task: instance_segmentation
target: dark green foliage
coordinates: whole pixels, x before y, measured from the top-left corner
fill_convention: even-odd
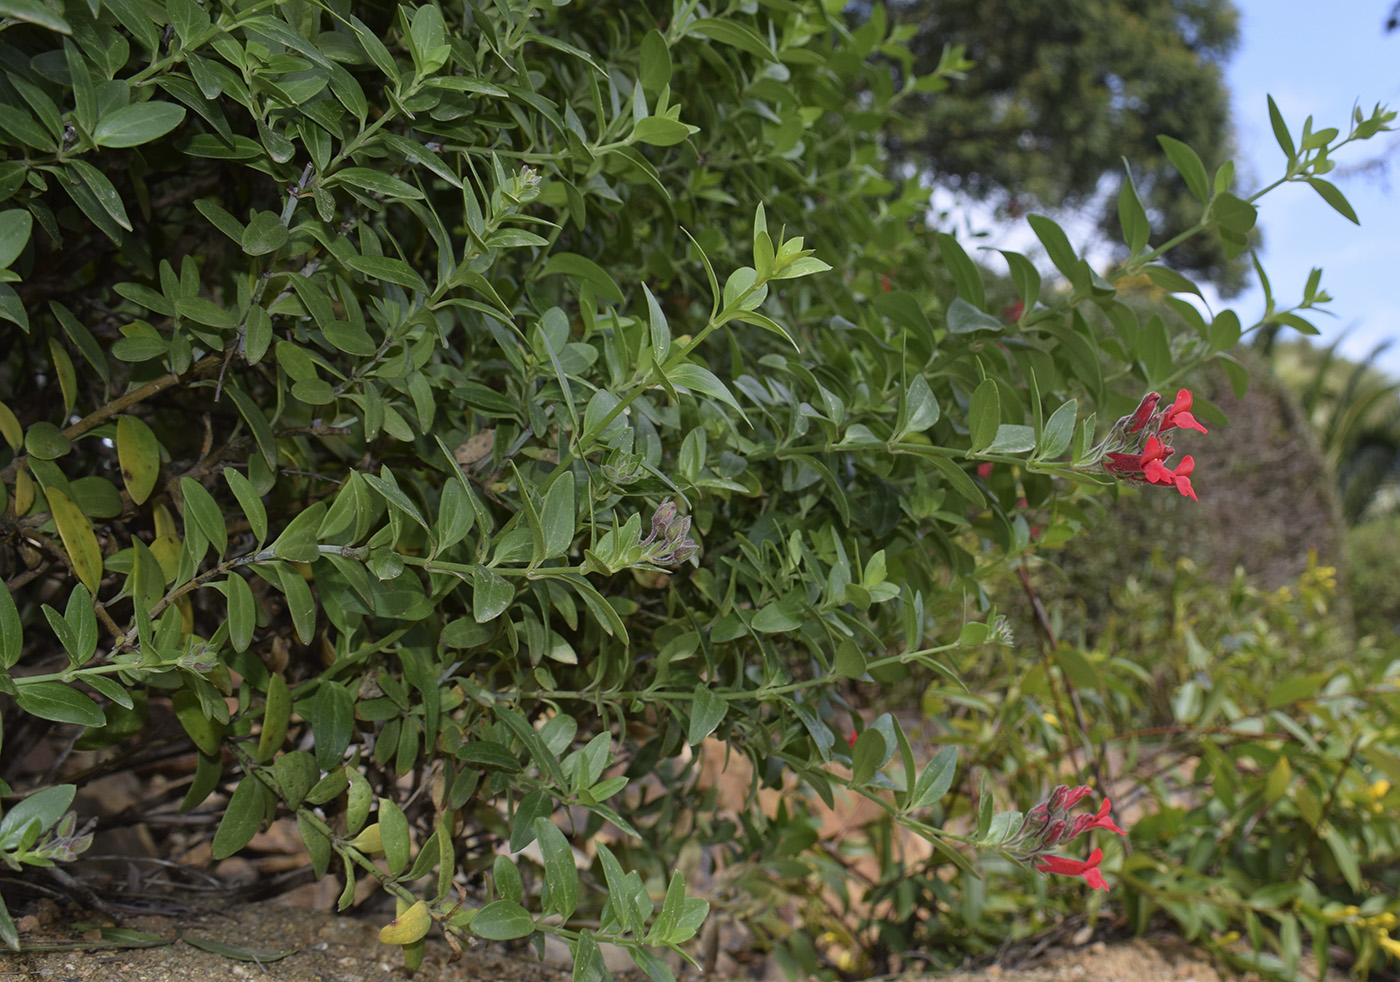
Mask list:
[[[1347,540],[1350,565],[1350,589],[1358,634],[1369,635],[1382,647],[1391,647],[1400,635],[1400,524],[1392,515],[1359,524],[1349,530]]]

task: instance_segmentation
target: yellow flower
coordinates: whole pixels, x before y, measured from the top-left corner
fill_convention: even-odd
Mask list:
[[[1390,938],[1383,929],[1379,934],[1377,939],[1380,947],[1393,956],[1400,958],[1400,941]]]

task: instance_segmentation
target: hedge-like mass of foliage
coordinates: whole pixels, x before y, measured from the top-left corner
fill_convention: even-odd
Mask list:
[[[1130,183],[1119,202],[1129,261],[1100,276],[1047,217],[1030,221],[1063,282],[1047,282],[1024,255],[1005,253],[1011,287],[991,280],[955,237],[926,230],[927,189],[884,168],[882,134],[903,126],[900,103],[968,68],[952,50],[934,75],[913,77],[904,39],[878,12],[852,29],[835,3],[797,2],[711,10],[684,1],[658,20],[643,4],[591,9],[509,2],[417,7],[368,3],[12,0],[0,46],[0,313],[11,341],[0,365],[3,500],[0,688],[20,714],[83,728],[79,746],[94,749],[138,738],[153,700],[168,700],[200,754],[182,808],[194,810],[238,775],[212,841],[216,858],[239,852],[268,818],[294,815],[318,875],[375,876],[399,901],[399,917],[380,935],[417,963],[430,928],[495,940],[559,935],[572,945],[581,979],[601,977],[600,939],[623,944],[655,979],[670,977],[655,951],[692,938],[709,908],[672,869],[685,838],[767,877],[786,875],[811,838],[772,816],[693,820],[707,738],[752,761],[755,785],[866,795],[970,878],[981,854],[1008,854],[1021,820],[959,772],[952,743],[922,764],[894,716],[860,717],[849,696],[914,672],[957,677],[956,665],[1007,638],[986,603],[982,579],[1036,547],[1023,511],[1039,509],[1045,546],[1072,535],[1107,477],[1097,427],[1211,360],[1245,382],[1228,353],[1243,331],[1232,310],[1209,318],[1168,295],[1186,330],[1116,300],[1116,282],[1145,274],[1167,294],[1196,289],[1168,267]],[[0,852],[15,865],[71,858],[83,847],[65,784],[29,796],[0,823]],[[1190,147],[1162,144],[1202,208],[1190,235],[1216,235],[1238,256],[1256,216],[1227,166],[1209,176]],[[1346,136],[1305,126],[1297,144],[1274,112],[1288,172],[1349,212],[1325,174],[1336,146],[1377,133],[1391,117],[1378,110]],[[1306,324],[1271,301],[1263,324]]]

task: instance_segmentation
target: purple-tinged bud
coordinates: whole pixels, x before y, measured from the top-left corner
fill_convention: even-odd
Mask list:
[[[668,500],[659,505],[653,515],[651,538],[665,538],[670,526],[677,514],[677,509],[674,503]]]
[[[669,544],[678,544],[687,539],[692,520],[690,516],[683,516],[673,521],[665,533],[665,541]]]
[[[1136,433],[1142,430],[1151,418],[1161,397],[1159,393],[1149,392],[1141,401],[1139,405],[1130,418],[1127,428],[1127,433]]]
[[[1064,836],[1069,824],[1063,820],[1057,820],[1049,824],[1041,840],[1041,849],[1053,848],[1055,844],[1068,836]]]

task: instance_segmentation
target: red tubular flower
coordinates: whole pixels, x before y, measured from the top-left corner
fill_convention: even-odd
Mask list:
[[[1096,848],[1084,862],[1056,856],[1044,856],[1044,861],[1036,865],[1036,869],[1042,872],[1073,876],[1081,876],[1091,888],[1108,891],[1109,887],[1098,867],[1103,857],[1103,851]]]
[[[1171,477],[1162,478],[1162,472],[1171,473],[1164,466],[1162,462],[1169,458],[1174,452],[1171,446],[1164,443],[1155,436],[1148,436],[1143,454],[1128,454],[1111,452],[1107,454],[1107,461],[1104,465],[1107,470],[1121,474],[1128,479],[1156,483],[1171,483]]]
[[[1077,815],[1070,833],[1066,838],[1073,838],[1084,832],[1097,828],[1102,828],[1126,836],[1126,831],[1119,827],[1109,816],[1111,808],[1111,801],[1105,797],[1096,815]]]
[[[1150,483],[1175,486],[1182,495],[1198,500],[1188,476],[1194,471],[1194,457],[1187,455],[1174,471],[1158,461],[1152,461],[1146,464],[1143,469],[1145,477]]]
[[[1057,786],[1052,792],[1047,802],[1050,811],[1063,810],[1068,810],[1074,807],[1085,797],[1092,793],[1092,788],[1088,786]]]
[[[1186,389],[1180,389],[1173,403],[1167,410],[1158,432],[1162,432],[1174,428],[1185,428],[1194,429],[1205,434],[1209,431],[1194,417],[1190,411],[1192,404],[1192,393]]]

